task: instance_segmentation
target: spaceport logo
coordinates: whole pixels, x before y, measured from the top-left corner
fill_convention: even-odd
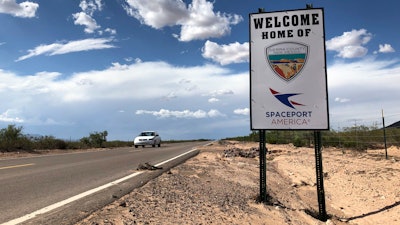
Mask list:
[[[276,91],[271,88],[269,88],[270,92],[274,95],[274,97],[278,100],[283,104],[293,109],[296,109],[295,106],[304,106],[303,104],[293,101],[289,99],[290,97],[302,94],[303,93],[293,93],[281,94],[280,92]]]

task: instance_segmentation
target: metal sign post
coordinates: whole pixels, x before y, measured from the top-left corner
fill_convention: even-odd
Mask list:
[[[265,142],[265,130],[259,130],[259,137],[260,141],[259,145],[260,149],[259,153],[260,167],[260,202],[266,203],[267,202],[266,179],[266,152],[267,150]]]
[[[384,140],[385,156],[386,159],[388,159],[387,148],[387,144],[386,133],[386,129],[384,116],[383,109],[382,110],[382,120],[383,126]]]
[[[318,197],[319,215],[319,219],[322,221],[326,221],[327,217],[325,201],[324,185],[323,176],[322,156],[321,147],[322,147],[321,142],[321,132],[319,131],[315,131],[314,134],[315,159],[316,163],[315,162],[316,168],[316,173],[317,193]]]

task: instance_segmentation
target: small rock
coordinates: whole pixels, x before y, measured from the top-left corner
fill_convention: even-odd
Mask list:
[[[127,203],[124,201],[120,203],[119,206],[123,207],[127,207]]]

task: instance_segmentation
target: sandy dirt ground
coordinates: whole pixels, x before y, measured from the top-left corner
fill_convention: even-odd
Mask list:
[[[199,155],[174,168],[120,199],[92,214],[76,225],[112,225],[157,224],[250,224],[299,225],[318,224],[341,225],[345,224],[372,225],[393,225],[400,224],[400,149],[396,147],[388,148],[388,159],[386,159],[384,150],[357,151],[345,149],[322,149],[326,208],[329,218],[326,222],[318,220],[318,207],[314,148],[297,148],[291,145],[268,145],[267,166],[267,192],[269,196],[268,203],[261,203],[257,201],[260,191],[260,176],[258,152],[256,158],[232,156],[232,152],[239,150],[246,152],[258,149],[258,143],[249,143],[221,141],[208,146],[201,147]]]
[[[254,153],[258,148],[258,143],[220,141],[200,148],[200,153],[184,163],[172,169],[111,204],[95,212],[75,225],[112,225],[177,224],[233,224],[242,225],[246,224],[285,225],[318,225],[322,224],[333,225],[355,224],[362,225],[393,225],[400,224],[400,149],[396,147],[388,148],[388,159],[386,159],[384,150],[357,151],[346,149],[323,149],[322,155],[323,163],[326,209],[329,217],[328,221],[321,221],[315,218],[318,214],[318,207],[314,148],[297,148],[291,145],[268,145],[267,166],[267,191],[269,198],[267,203],[261,203],[257,201],[260,191],[260,176],[258,152]],[[241,156],[233,154],[238,152]]]

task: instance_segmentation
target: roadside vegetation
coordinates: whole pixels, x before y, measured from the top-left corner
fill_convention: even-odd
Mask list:
[[[76,141],[59,139],[53,136],[36,136],[23,133],[23,126],[9,125],[5,128],[0,129],[0,152],[20,152],[18,151],[32,152],[38,150],[51,150],[55,149],[62,150],[87,149],[94,148],[106,148],[129,147],[133,146],[133,141],[121,141],[117,140],[111,141],[106,140],[109,132],[105,131],[88,133],[90,134]],[[199,139],[197,140],[163,140],[163,143],[171,143],[195,141],[208,141],[205,139]]]
[[[0,152],[27,151],[44,150],[59,149],[63,150],[72,149],[104,148],[132,146],[134,142],[124,141],[107,141],[108,131],[96,132],[90,133],[88,137],[84,137],[77,141],[69,141],[56,138],[53,136],[37,136],[27,135],[23,133],[23,126],[9,125],[7,127],[0,130]]]
[[[107,148],[126,147],[133,146],[133,141],[107,141],[108,131],[96,132],[92,132],[87,136],[75,141],[56,138],[53,136],[35,136],[23,134],[23,126],[9,125],[5,128],[0,129],[0,152],[28,151],[59,149],[63,150],[78,149],[101,148]],[[384,148],[386,139],[386,146],[400,146],[400,128],[386,128],[385,133],[382,128],[361,126],[355,126],[342,129],[341,131],[332,130],[328,131],[321,131],[322,135],[322,145],[325,147],[347,148],[360,150]],[[268,144],[287,144],[291,143],[297,147],[309,147],[313,146],[314,140],[314,136],[313,131],[302,131],[290,130],[282,131],[275,130],[273,131],[266,131],[265,139]],[[226,138],[226,140],[248,141],[259,142],[259,133],[253,130],[249,135],[236,137]],[[190,141],[207,141],[207,139],[199,139],[197,140],[163,140],[163,143],[172,143]]]
[[[384,148],[386,139],[386,146],[400,146],[400,128],[386,128],[384,133],[383,128],[360,126],[343,128],[341,131],[332,130],[328,131],[321,131],[322,141],[322,145],[325,147],[347,148],[359,150],[373,149]],[[266,135],[265,137],[266,143],[273,144],[287,144],[291,143],[297,147],[309,147],[313,146],[314,140],[314,131],[297,131],[291,130],[281,131],[275,130],[273,131],[266,131]],[[230,140],[247,141],[252,141],[259,142],[259,132],[255,131],[246,136],[230,138],[225,138]]]

